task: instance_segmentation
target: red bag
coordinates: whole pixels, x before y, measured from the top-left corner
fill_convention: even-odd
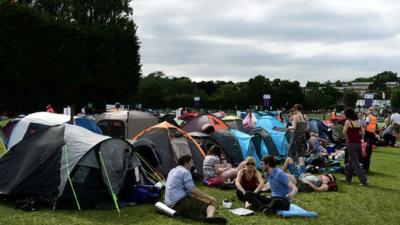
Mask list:
[[[365,158],[367,157],[366,149],[367,145],[367,143],[363,140],[361,140],[361,149],[362,157]]]
[[[206,184],[209,186],[213,187],[217,187],[223,184],[224,183],[224,179],[220,176],[217,176],[207,179]]]

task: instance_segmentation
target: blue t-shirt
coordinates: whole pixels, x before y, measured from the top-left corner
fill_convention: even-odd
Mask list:
[[[272,194],[272,196],[276,196],[283,197],[289,200],[289,199],[286,194],[289,194],[291,190],[288,186],[289,180],[288,176],[285,172],[278,168],[274,168],[271,175],[267,173],[266,174],[267,177],[269,182]]]
[[[168,173],[168,177],[166,183],[165,195],[165,199],[164,201],[167,206],[172,207],[180,200],[190,194],[195,187],[192,176],[189,170],[182,166],[177,166]]]

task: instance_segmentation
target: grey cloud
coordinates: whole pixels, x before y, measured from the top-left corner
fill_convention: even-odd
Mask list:
[[[400,26],[394,23],[388,24],[388,19],[378,10],[372,9],[363,11],[355,9],[353,13],[338,11],[328,7],[318,1],[284,1],[278,5],[275,1],[269,2],[259,1],[260,7],[265,10],[265,14],[254,20],[245,20],[239,16],[228,17],[226,13],[231,9],[230,1],[214,2],[211,7],[210,1],[190,1],[192,5],[185,6],[184,10],[180,8],[180,4],[174,5],[170,2],[152,8],[146,8],[146,2],[142,1],[139,8],[134,8],[138,16],[133,18],[139,27],[138,32],[139,38],[142,43],[141,51],[144,74],[158,70],[164,70],[174,76],[181,74],[198,80],[202,79],[206,80],[231,79],[237,81],[246,80],[258,74],[270,75],[278,78],[297,79],[304,83],[308,80],[328,80],[349,79],[361,76],[370,76],[385,70],[399,71],[399,67],[396,58],[400,57],[400,52],[387,46],[386,41],[400,32]],[[357,54],[338,54],[348,46],[353,46],[352,43],[358,43],[358,48],[362,50],[376,44],[387,48],[390,56],[380,53],[363,55]],[[310,55],[304,54],[301,49],[291,50],[290,45],[298,47],[310,43],[322,43],[327,48]],[[261,48],[260,43],[275,43],[275,49]],[[226,43],[216,41],[211,38],[220,38],[233,41]],[[239,40],[246,40],[255,44],[243,43]],[[211,37],[209,40],[194,37]],[[394,43],[400,45],[399,40],[394,39]],[[286,50],[280,50],[279,46],[285,46]],[[266,5],[273,5],[269,9]],[[157,3],[163,4],[164,0]],[[342,46],[336,44],[348,44]]]

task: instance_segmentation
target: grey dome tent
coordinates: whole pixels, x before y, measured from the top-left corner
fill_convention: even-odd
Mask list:
[[[151,114],[146,112],[133,110],[129,111],[120,111],[106,112],[96,117],[97,124],[105,135],[108,135],[112,137],[117,137],[122,138],[131,139],[142,131],[147,128],[155,125],[159,123],[158,118]]]
[[[279,156],[279,152],[275,144],[272,139],[271,135],[265,129],[258,127],[254,127],[256,128],[251,128],[248,133],[249,134],[253,136],[253,142],[256,149],[257,154],[262,158],[261,153],[261,147],[263,141],[265,145],[266,145],[268,153],[268,155],[275,156],[275,157]]]
[[[205,152],[206,153],[207,153],[211,146],[218,144],[210,135],[200,132],[192,132],[188,133],[201,147]]]
[[[231,131],[221,131],[217,132],[214,132],[210,134],[211,138],[221,146],[222,146],[224,152],[227,158],[229,163],[230,163],[235,167],[237,166],[244,160],[241,148],[239,143],[237,139],[232,133]]]
[[[43,129],[24,139],[9,150],[0,161],[0,195],[11,199],[34,198],[48,203],[54,208],[62,206],[64,202],[75,202],[78,209],[85,206],[90,207],[100,203],[114,203],[119,213],[117,201],[119,197],[124,198],[127,191],[127,186],[144,181],[141,171],[140,162],[136,157],[132,147],[127,141],[96,134],[84,128],[68,124],[64,124]]]

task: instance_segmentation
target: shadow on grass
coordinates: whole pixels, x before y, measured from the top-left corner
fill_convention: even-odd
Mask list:
[[[379,151],[374,151],[373,154],[377,154],[388,155],[394,155],[399,156],[400,154],[400,148],[396,148],[397,151],[398,149],[398,152],[388,151],[381,151],[377,150]]]
[[[371,184],[366,187],[359,187],[362,188],[373,189],[383,191],[388,193],[395,194],[399,195],[400,193],[400,189],[397,189],[385,187],[373,184]]]
[[[368,178],[369,176],[374,177],[376,176],[379,177],[397,177],[395,176],[390,174],[384,173],[377,171],[370,171],[366,174]]]

